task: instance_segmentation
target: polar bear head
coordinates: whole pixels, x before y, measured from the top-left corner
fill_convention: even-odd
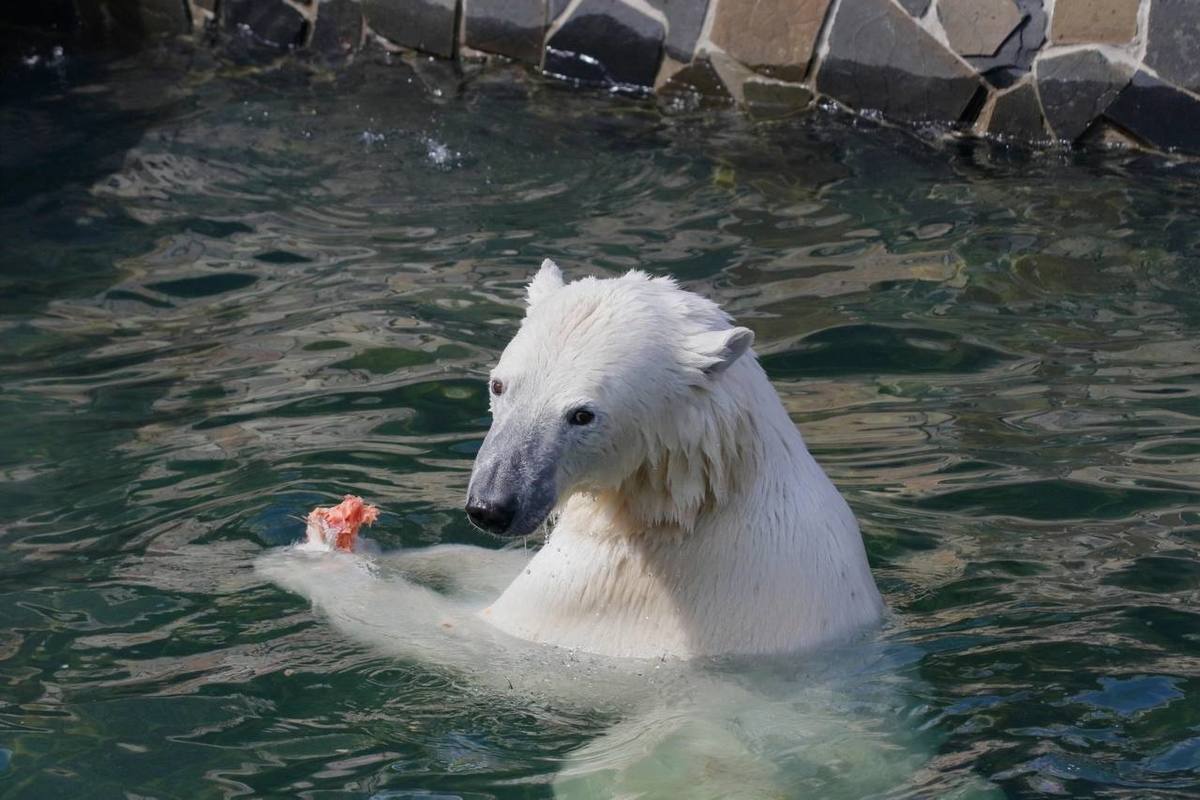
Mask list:
[[[700,509],[727,490],[745,439],[745,401],[733,387],[762,374],[753,357],[743,358],[753,341],[752,331],[731,325],[729,317],[712,302],[679,288],[674,281],[634,271],[614,279],[587,278],[565,284],[558,266],[547,259],[528,287],[526,316],[489,377],[492,425],[477,456],[468,491],[466,510],[476,526],[496,534],[518,536],[533,532],[568,495],[583,491],[614,498],[647,525],[691,525]]]

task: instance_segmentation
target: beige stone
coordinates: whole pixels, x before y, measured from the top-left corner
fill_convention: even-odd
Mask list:
[[[977,136],[981,136],[987,133],[992,123],[991,121],[994,113],[996,96],[992,92],[988,97],[971,127],[972,133]]]
[[[726,90],[737,105],[741,106],[745,105],[744,85],[746,81],[754,77],[755,73],[742,64],[726,54],[718,52],[705,54],[723,83]]]
[[[1126,44],[1136,36],[1139,0],[1057,0],[1055,7],[1051,31],[1051,40],[1057,44],[1093,43]]]
[[[1012,0],[939,0],[938,15],[951,47],[962,56],[990,56],[994,54],[1021,21],[1022,15]]]
[[[717,3],[710,36],[712,42],[739,61],[773,77],[800,81],[807,73],[819,32],[831,0],[713,0]]]
[[[660,65],[658,73],[655,80],[654,87],[655,93],[659,92],[673,81],[677,75],[686,69],[689,65],[678,61],[668,56],[664,56]]]
[[[216,0],[188,0],[188,4],[191,22],[193,31],[203,30],[215,21]]]
[[[775,119],[792,115],[807,109],[812,103],[814,95],[806,86],[762,77],[754,77],[743,83],[743,95],[746,108],[753,119]]]

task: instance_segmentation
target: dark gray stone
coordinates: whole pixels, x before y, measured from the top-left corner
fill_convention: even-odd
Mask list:
[[[142,29],[143,33],[147,35],[171,35],[189,32],[191,27],[189,12],[183,0],[139,0],[137,5],[140,12]]]
[[[683,63],[690,62],[694,54],[695,46],[703,27],[710,0],[648,0],[650,5],[663,13],[667,20],[668,30],[665,45],[666,51],[669,56]]]
[[[370,28],[392,42],[443,57],[453,57],[455,48],[457,0],[362,0],[363,13]]]
[[[990,84],[999,88],[1006,88],[1014,84],[1027,74],[1046,39],[1047,19],[1042,0],[1014,0],[1023,19],[992,56],[971,57],[967,60],[981,72]]]
[[[463,86],[463,75],[462,62],[458,60],[422,57],[404,58],[405,63],[411,68],[416,78],[425,88],[429,96],[436,98],[448,98],[460,96]]]
[[[1034,86],[1029,82],[996,97],[988,127],[988,132],[996,135],[1015,138],[1027,142],[1043,141],[1047,136],[1045,122]]]
[[[1200,101],[1143,71],[1139,70],[1106,111],[1104,115],[1138,138],[1158,148],[1200,153]]]
[[[553,24],[562,14],[570,4],[572,0],[548,0],[547,13],[547,20],[549,24]]]
[[[591,84],[621,87],[650,87],[654,84],[661,60],[665,31],[661,23],[618,0],[584,0],[550,38],[546,45],[544,71],[555,76]]]
[[[1200,3],[1195,0],[1154,0],[1150,6],[1147,48],[1145,60],[1146,65],[1156,70],[1160,77],[1167,81],[1195,91],[1200,89]]]
[[[1136,138],[1118,125],[1104,118],[1100,118],[1077,140],[1079,144],[1093,148],[1108,149],[1143,150],[1147,147],[1146,143]]]
[[[464,0],[463,8],[465,44],[478,50],[504,55],[523,62],[537,65],[541,63],[544,40],[547,24],[547,0]]]
[[[819,91],[856,109],[876,109],[893,118],[910,120],[923,119],[958,121],[981,85],[976,74],[954,56],[890,0],[843,0],[837,12],[829,38],[829,51],[818,72],[816,84]]]
[[[0,4],[0,23],[17,27],[33,28],[62,34],[74,32],[79,27],[81,15],[77,11],[73,0],[37,0],[37,2],[20,2],[10,0]],[[85,18],[89,17],[86,7],[81,9]]]
[[[929,7],[931,0],[898,0],[899,4],[914,17],[922,17]]]
[[[190,31],[190,16],[184,0],[89,0],[75,4],[78,14],[77,26],[87,37],[96,41],[107,39],[113,42],[134,43],[149,37],[186,33]],[[9,0],[3,4],[14,6],[16,10],[26,7],[43,10],[48,14],[61,13],[61,6],[55,2]],[[70,28],[62,28],[61,32],[70,32]]]
[[[363,20],[360,3],[350,0],[320,0],[317,17],[309,47],[327,58],[334,60],[342,60],[358,49],[362,40],[363,30]]]
[[[296,10],[280,0],[222,0],[219,7],[221,18],[221,28],[232,35],[231,48],[238,54],[258,49],[283,50],[299,47],[304,41],[307,22]]]
[[[1131,78],[1132,69],[1122,64],[1111,62],[1100,50],[1090,49],[1042,59],[1036,63],[1037,87],[1046,121],[1057,138],[1073,141],[1079,137],[1097,117],[1104,113]]]

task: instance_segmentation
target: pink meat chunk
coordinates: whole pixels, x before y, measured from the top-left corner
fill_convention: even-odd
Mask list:
[[[332,507],[318,507],[312,510],[307,518],[306,534],[310,543],[328,545],[338,550],[351,551],[362,524],[372,525],[379,516],[379,508],[367,504],[358,496],[346,495],[340,504]]]

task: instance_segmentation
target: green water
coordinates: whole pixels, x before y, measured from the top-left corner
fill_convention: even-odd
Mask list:
[[[671,275],[716,300],[757,333],[757,349],[812,449],[856,510],[894,619],[879,640],[911,688],[903,713],[932,743],[929,759],[886,797],[937,797],[940,775],[976,775],[1010,797],[1184,798],[1200,791],[1200,166],[1148,156],[1018,152],[877,128],[823,112],[789,122],[749,123],[735,116],[664,118],[647,105],[569,93],[504,70],[459,79],[443,64],[363,64],[338,78],[286,66],[265,76],[224,73],[199,56],[99,61],[68,55],[65,65],[11,68],[0,83],[0,797],[50,797],[546,797],[559,766],[613,722],[605,713],[565,703],[496,701],[455,674],[394,658],[340,632],[301,598],[255,576],[254,559],[297,539],[310,506],[354,491],[386,509],[371,536],[385,551],[447,542],[499,546],[471,529],[460,509],[473,454],[488,425],[482,377],[517,324],[523,283],[547,255],[575,276],[640,268]],[[808,783],[805,796],[837,795],[837,786]]]

